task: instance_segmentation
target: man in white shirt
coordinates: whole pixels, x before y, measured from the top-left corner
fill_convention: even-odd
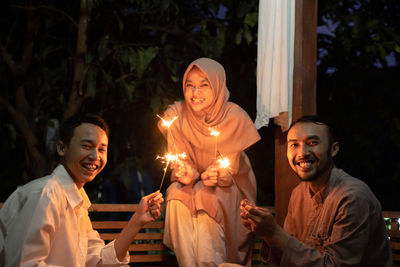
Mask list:
[[[97,232],[93,230],[88,213],[88,209],[91,204],[83,188],[84,184],[93,180],[103,169],[107,161],[108,135],[108,126],[101,117],[94,115],[85,115],[81,117],[74,117],[68,120],[61,129],[60,141],[57,142],[57,151],[60,158],[60,163],[51,175],[34,180],[13,192],[0,210],[0,266],[95,266],[112,265],[117,266],[129,263],[128,247],[143,225],[156,219],[160,214],[160,205],[163,201],[162,193],[156,192],[142,198],[139,204],[138,209],[116,240],[106,245]]]

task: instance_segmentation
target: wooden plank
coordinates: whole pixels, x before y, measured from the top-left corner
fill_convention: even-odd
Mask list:
[[[317,39],[317,0],[296,0],[295,21],[294,69],[292,115],[294,121],[303,115],[307,115],[316,114],[316,95]],[[292,189],[298,184],[298,179],[288,164],[286,156],[286,134],[281,131],[280,127],[275,127],[275,195],[276,221],[282,226],[286,216],[288,203]]]
[[[136,211],[138,205],[136,204],[92,204],[89,209],[89,212],[132,212]]]
[[[124,227],[125,227],[128,222],[126,221],[92,221],[93,228],[98,230],[103,229],[121,229]],[[155,229],[163,229],[164,227],[164,222],[162,221],[153,221],[155,222],[150,222],[143,226],[142,228]]]
[[[394,250],[399,251],[400,254],[400,243],[399,241],[393,241],[391,240],[390,242],[392,250]]]
[[[163,233],[139,233],[135,236],[135,240],[162,240],[163,238]],[[104,240],[113,240],[117,237],[119,233],[100,233],[100,237]]]
[[[158,243],[154,244],[133,244],[129,246],[129,251],[165,251],[163,250],[167,251],[169,250],[166,246],[161,243]]]
[[[137,209],[138,204],[92,204],[89,208],[89,212],[135,212]],[[161,211],[164,211],[165,209],[165,205],[161,205]]]
[[[397,219],[400,218],[400,211],[382,211],[383,218],[384,217],[393,219]]]
[[[400,238],[400,231],[396,230],[388,230],[388,236],[390,236],[392,238]]]
[[[131,255],[130,258],[130,262],[136,263],[153,262],[169,262],[171,263],[176,262],[176,258],[175,255],[159,255],[156,254],[152,255]]]

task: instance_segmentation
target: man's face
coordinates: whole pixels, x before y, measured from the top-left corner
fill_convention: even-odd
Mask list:
[[[59,141],[57,145],[57,151],[61,158],[61,162],[71,176],[78,188],[81,188],[85,183],[93,180],[98,173],[100,173],[106,164],[107,160],[108,137],[103,129],[96,125],[88,123],[82,123],[81,125],[75,128],[71,139],[69,145],[64,144],[63,142]]]
[[[289,131],[287,137],[287,157],[290,165],[301,181],[314,181],[328,172],[333,165],[333,157],[338,153],[338,143],[329,144],[328,128],[326,125],[309,122],[301,122],[294,125]]]

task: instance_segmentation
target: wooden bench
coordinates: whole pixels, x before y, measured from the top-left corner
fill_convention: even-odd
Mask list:
[[[164,222],[165,206],[162,206],[162,215],[154,222],[149,223],[145,225],[140,233],[136,236],[134,241],[129,248],[130,258],[130,262],[135,264],[133,266],[178,266],[174,253],[162,243],[163,236]],[[127,224],[127,220],[131,217],[132,213],[136,211],[137,205],[135,204],[92,204],[89,210],[89,215],[92,221],[93,228],[99,232],[101,238],[108,242],[116,238],[116,237],[123,227]],[[261,264],[260,250],[261,246],[261,240],[256,239],[253,249],[253,265],[257,265]],[[273,206],[269,208],[273,210]]]
[[[164,205],[162,208],[162,215],[154,222],[146,224],[140,233],[136,237],[134,241],[129,248],[129,251],[131,256],[130,260],[136,267],[141,266],[177,266],[176,258],[172,251],[165,247],[162,242],[164,223]],[[131,216],[136,210],[137,204],[93,204],[89,210],[89,215],[92,221],[93,227],[99,232],[101,237],[107,242],[113,240],[125,225]],[[400,211],[382,211],[388,230],[388,234],[393,254],[393,267],[400,267],[400,227],[399,225]],[[260,250],[261,242],[257,238],[253,248],[253,265],[258,267],[261,263]],[[2,203],[0,204],[1,209]]]
[[[400,267],[400,227],[399,223],[400,217],[400,211],[383,211],[382,213],[386,223],[388,230],[388,234],[390,241],[391,246],[392,248],[393,262],[393,266],[396,267]]]

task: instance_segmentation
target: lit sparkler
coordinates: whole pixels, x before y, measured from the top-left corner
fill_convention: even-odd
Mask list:
[[[166,120],[162,118],[162,117],[157,114],[156,115],[157,117],[161,119],[162,123],[161,125],[165,127],[167,127],[168,131],[168,135],[172,137],[171,138],[175,152],[177,150],[176,147],[174,139],[170,128],[172,124],[178,117],[178,116],[173,117],[171,120]]]
[[[163,163],[165,163],[164,171],[160,186],[159,190],[161,190],[166,173],[167,170],[170,163],[179,163],[181,159],[185,159],[186,158],[186,154],[185,152],[178,154],[174,154],[170,152],[169,152],[163,156],[158,156],[157,155],[156,160],[159,159],[163,160]]]
[[[223,157],[222,155],[217,159],[218,167],[222,169],[230,170],[230,163],[231,165],[229,158],[227,157]]]
[[[217,157],[217,149],[218,137],[220,133],[219,131],[218,133],[218,131],[211,127],[208,128],[208,129],[210,133],[210,135],[215,136],[215,149],[214,154],[216,159]]]

